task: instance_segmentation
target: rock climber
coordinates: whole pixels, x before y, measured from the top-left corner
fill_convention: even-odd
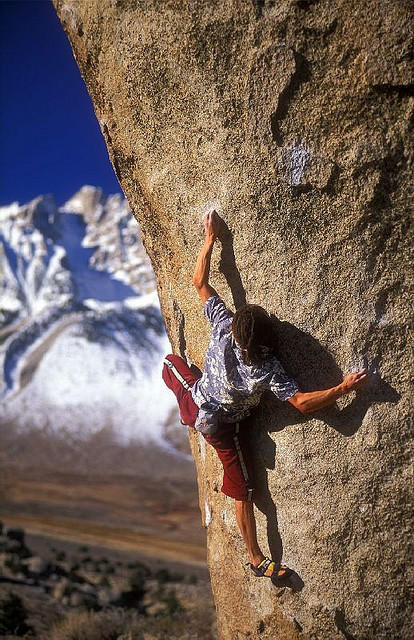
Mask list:
[[[180,356],[169,354],[164,361],[162,378],[177,397],[182,423],[201,432],[206,441],[215,448],[223,467],[222,492],[235,500],[236,519],[247,549],[250,568],[257,577],[270,577],[275,584],[284,580],[294,573],[290,568],[265,556],[259,546],[256,533],[256,524],[253,506],[254,492],[251,456],[249,450],[249,415],[252,408],[258,405],[262,392],[269,388],[281,401],[290,403],[303,414],[309,414],[334,404],[337,399],[364,384],[368,376],[367,370],[347,374],[339,385],[325,390],[309,392],[300,391],[294,379],[287,375],[274,352],[274,331],[269,314],[258,305],[246,304],[234,313],[228,309],[213,287],[209,283],[210,264],[213,247],[223,223],[218,214],[214,210],[204,218],[205,240],[198,256],[192,281],[204,306],[204,313],[211,325],[211,336],[202,373],[186,363]]]

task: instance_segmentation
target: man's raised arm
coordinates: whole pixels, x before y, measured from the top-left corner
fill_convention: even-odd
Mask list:
[[[204,222],[205,232],[205,240],[198,256],[193,277],[193,283],[197,290],[202,303],[204,304],[208,298],[217,293],[209,283],[210,264],[213,247],[216,239],[220,230],[221,220],[216,212],[213,211],[206,215]]]

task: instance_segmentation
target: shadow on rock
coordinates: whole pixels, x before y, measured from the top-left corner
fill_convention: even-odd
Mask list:
[[[246,304],[246,294],[244,289],[239,271],[236,266],[232,234],[226,223],[222,219],[222,227],[219,238],[222,245],[222,250],[220,260],[219,269],[223,274],[232,293],[233,302],[236,309]]]
[[[268,442],[268,447],[257,446],[257,433],[253,430],[251,434],[252,438],[252,453],[254,468],[254,504],[263,514],[266,518],[266,530],[270,554],[272,559],[276,562],[281,562],[283,555],[283,546],[278,527],[277,512],[276,507],[269,489],[266,465],[263,460],[263,453],[267,448],[272,450],[269,458],[272,462],[274,468],[275,452],[275,444],[268,434],[261,429],[260,435],[266,439],[266,445]],[[294,572],[292,575],[285,579],[278,578],[274,583],[274,586],[279,588],[288,587],[294,591],[299,591],[303,588],[304,584],[299,575]]]
[[[256,424],[263,426],[252,431],[252,446],[255,474],[255,505],[266,517],[269,549],[273,560],[280,562],[283,556],[283,546],[278,527],[277,512],[268,484],[267,469],[275,469],[276,444],[269,433],[283,430],[287,426],[307,423],[310,418],[317,418],[346,437],[354,435],[360,427],[369,408],[373,403],[388,402],[396,403],[401,396],[376,373],[356,395],[352,402],[341,410],[335,405],[308,416],[301,415],[291,404],[279,402],[271,392],[264,393],[260,404],[252,416]],[[316,339],[288,323],[282,323],[273,317],[275,329],[275,349],[286,371],[294,377],[302,391],[310,391],[324,389],[334,386],[343,380],[343,375],[332,355]],[[278,578],[276,587],[288,587],[296,592],[301,591],[304,585],[300,576],[296,572],[283,583]],[[306,446],[306,434],[300,444]]]
[[[254,497],[254,504],[263,514],[266,518],[266,530],[270,554],[271,558],[276,562],[281,562],[283,555],[283,543],[279,532],[276,507],[269,489],[266,467],[263,463],[262,457],[258,452],[258,448],[252,444],[252,448],[254,463],[254,484],[255,488]],[[295,571],[292,575],[285,579],[279,578],[273,583],[275,587],[281,588],[287,587],[296,592],[300,591],[304,585],[303,581]],[[266,434],[268,439],[273,445],[273,465],[274,463],[274,454],[275,446],[271,438]]]
[[[279,402],[271,392],[264,393],[260,404],[252,415],[253,422],[265,428],[253,430],[251,447],[254,464],[254,503],[266,518],[268,543],[271,556],[275,562],[280,562],[283,556],[283,546],[278,527],[277,512],[268,484],[267,469],[275,469],[276,446],[269,433],[280,431],[290,425],[306,424],[311,418],[316,418],[345,436],[350,437],[358,431],[370,406],[374,403],[390,402],[395,404],[401,396],[376,372],[354,398],[342,411],[335,405],[308,416],[301,415],[289,402]],[[287,373],[295,379],[301,391],[306,392],[327,389],[337,385],[343,380],[343,374],[331,353],[309,334],[286,322],[281,322],[276,316],[271,315],[274,332],[274,350]],[[220,268],[231,290],[236,309],[246,303],[246,295],[239,272],[236,266],[231,230],[225,224],[220,236],[222,247]],[[297,593],[305,586],[300,576],[295,572],[284,581],[277,578],[276,587],[288,587]],[[304,434],[303,445],[307,441]]]
[[[396,403],[401,397],[392,386],[380,377],[379,373],[374,373],[364,387],[357,391],[354,399],[342,411],[335,405],[316,412],[309,417],[298,414],[297,410],[288,403],[279,403],[271,392],[263,395],[260,420],[270,432],[282,431],[286,426],[308,422],[310,418],[316,418],[348,438],[357,432],[370,406],[375,403]],[[301,391],[306,392],[330,388],[340,383],[343,379],[343,373],[336,363],[331,353],[309,334],[289,323],[279,321],[275,316],[271,316],[275,330],[275,350],[286,371],[295,379]],[[372,367],[375,371],[375,361]],[[274,464],[268,467],[274,469]]]
[[[315,413],[314,417],[322,421],[343,435],[349,437],[355,434],[358,430],[370,406],[375,403],[397,403],[401,396],[397,391],[376,373],[366,384],[363,389],[357,391],[355,397],[351,403],[341,410],[336,406],[329,407],[320,412]]]

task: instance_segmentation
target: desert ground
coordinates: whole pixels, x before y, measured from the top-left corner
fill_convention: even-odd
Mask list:
[[[0,518],[10,526],[21,526],[28,533],[56,539],[99,545],[108,548],[135,552],[141,556],[159,557],[164,560],[185,562],[190,565],[206,566],[205,533],[201,526],[195,486],[190,482],[172,480],[168,483],[132,475],[116,475],[79,474],[35,468],[23,468],[10,465],[3,468],[0,480]]]
[[[20,597],[28,613],[27,621],[39,638],[49,637],[54,624],[65,624],[73,616],[89,614],[96,617],[110,614],[100,600],[106,589],[112,590],[113,625],[117,616],[141,615],[144,610],[145,624],[155,625],[154,637],[163,637],[162,626],[184,624],[185,616],[194,623],[193,638],[211,638],[210,628],[214,623],[214,611],[207,567],[205,532],[201,525],[195,474],[192,461],[185,451],[185,440],[181,444],[185,456],[181,458],[139,443],[124,447],[114,441],[110,432],[101,433],[83,441],[52,433],[26,430],[2,424],[0,432],[2,446],[0,454],[0,520],[3,525],[3,549],[9,545],[4,534],[11,529],[24,529],[26,548],[50,568],[42,575],[32,575],[22,568],[21,560],[15,573],[3,568],[0,572],[0,601],[11,590]],[[145,583],[145,598],[135,608],[113,605],[115,590],[130,588],[131,576],[142,564],[152,572]],[[69,595],[56,598],[57,585],[73,578],[94,592],[94,610],[74,605],[76,582],[70,582]],[[171,589],[184,616],[164,611]],[[3,564],[10,565],[13,553],[1,553]],[[170,576],[165,587],[162,582],[165,572]],[[111,582],[102,588],[100,580]],[[108,566],[113,573],[106,575]]]

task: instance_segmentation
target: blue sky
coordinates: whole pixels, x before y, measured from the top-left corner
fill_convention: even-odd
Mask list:
[[[0,0],[0,206],[16,201],[24,203],[41,194],[53,193],[59,206],[85,183],[101,187],[105,194],[122,192],[109,160],[104,141],[88,94],[75,61],[67,38],[60,24],[52,4],[49,0]]]

